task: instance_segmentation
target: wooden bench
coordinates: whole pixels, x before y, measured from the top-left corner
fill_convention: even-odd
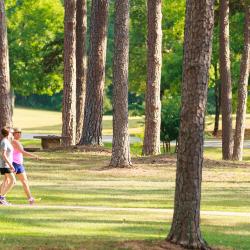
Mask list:
[[[61,145],[61,139],[65,137],[62,136],[52,135],[44,135],[39,136],[33,136],[33,138],[37,139],[41,139],[42,150],[43,149],[59,148]]]

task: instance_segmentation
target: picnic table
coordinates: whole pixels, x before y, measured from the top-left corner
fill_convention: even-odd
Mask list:
[[[65,137],[62,136],[54,135],[41,135],[37,136],[33,136],[33,138],[37,139],[41,139],[41,141],[42,149],[46,149],[57,148],[61,146],[61,139]]]

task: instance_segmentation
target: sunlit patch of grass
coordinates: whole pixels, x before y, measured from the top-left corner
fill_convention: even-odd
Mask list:
[[[41,160],[26,159],[25,164],[34,197],[37,198],[37,208],[27,207],[0,207],[0,249],[63,249],[97,249],[118,250],[119,241],[131,240],[150,241],[154,242],[165,239],[169,229],[173,213],[160,211],[158,209],[172,209],[174,202],[175,176],[176,167],[173,155],[169,155],[152,158],[142,157],[133,158],[141,149],[141,145],[135,145],[132,158],[133,167],[128,169],[120,169],[108,168],[111,157],[110,153],[94,152],[83,152],[79,150],[47,152],[37,152]],[[242,163],[219,161],[220,149],[211,149],[205,149],[205,156],[210,159],[204,161],[201,206],[202,211],[217,211],[250,212],[250,174],[248,162]],[[213,246],[224,246],[239,250],[248,250],[250,243],[250,222],[248,217],[242,216],[218,216],[201,214],[202,229],[205,239]],[[14,204],[28,204],[19,182],[9,194],[8,199]],[[62,205],[67,206],[77,206],[124,209],[134,208],[155,209],[150,211],[110,210],[61,208]],[[45,205],[58,206],[58,208],[40,208]]]
[[[34,195],[41,198],[40,204],[55,204],[59,205],[63,203],[69,205],[127,207],[164,208],[173,208],[173,203],[175,183],[175,164],[171,165],[164,164],[164,162],[156,162],[152,165],[141,162],[134,163],[133,168],[127,169],[109,169],[110,155],[104,155],[96,153],[60,151],[56,152],[39,152],[40,161],[35,161],[31,159],[27,160],[25,164],[28,174]],[[204,167],[203,172],[202,209],[207,210],[234,211],[250,212],[250,172],[248,168],[242,167],[224,166],[216,162]],[[9,195],[10,200],[14,203],[26,202],[21,189],[21,185],[19,184]]]
[[[31,133],[52,134],[61,134],[62,120],[61,116],[61,112],[50,111],[33,109],[23,108],[15,108],[14,112],[14,116],[13,118],[15,127],[21,127],[25,133]],[[136,136],[140,136],[143,132],[144,128],[144,117],[129,117],[129,131],[130,135]],[[112,116],[105,115],[103,118],[103,135],[112,135]]]
[[[217,160],[221,160],[222,158],[222,148],[220,147],[216,148],[212,147],[210,148],[206,147],[205,149],[204,147],[204,157],[208,159]],[[250,149],[248,148],[244,148],[243,153],[243,161],[245,162],[249,162],[250,160]]]
[[[40,249],[83,249],[96,249],[119,250],[118,242],[130,240],[151,241],[152,245],[157,241],[165,239],[170,227],[172,213],[158,212],[115,211],[102,211],[74,209],[67,209],[63,208],[59,209],[48,208],[44,209],[34,208],[0,208],[0,215],[1,222],[0,235],[0,245],[1,249],[38,249],[44,247]],[[202,215],[201,218],[202,231],[205,238],[212,245],[230,247],[239,250],[247,250],[250,243],[250,239],[249,235],[250,229],[246,221],[246,218],[238,217],[228,220],[228,217],[220,216],[206,216]]]

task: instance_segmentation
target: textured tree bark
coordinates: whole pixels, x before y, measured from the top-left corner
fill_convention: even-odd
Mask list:
[[[114,39],[114,43],[113,80],[113,135],[112,154],[110,166],[115,167],[126,167],[131,165],[130,152],[129,138],[128,129],[128,74],[129,52],[129,0],[115,0],[115,16]]]
[[[6,18],[4,1],[0,0],[0,129],[5,126],[11,127],[12,125],[12,118],[11,97],[10,81],[9,72],[9,63],[8,46],[7,33]]]
[[[219,122],[221,106],[221,86],[220,81],[218,77],[218,72],[217,61],[214,66],[215,76],[215,109],[216,107],[215,114],[215,121],[214,125],[213,136],[217,136],[218,134],[219,126]]]
[[[203,154],[205,109],[207,98],[207,92],[212,44],[213,20],[213,14],[214,0],[187,0],[186,5],[185,37],[184,44],[184,57],[183,72],[181,122],[180,127],[179,145],[177,157],[177,162],[176,183],[174,212],[172,225],[167,240],[175,244],[180,245],[189,249],[209,249],[201,234],[200,227],[200,207]]]
[[[234,138],[234,142],[233,159],[236,160],[240,160],[241,162],[243,155],[243,147],[245,128],[246,111],[248,92],[248,84],[250,65],[250,7],[246,5],[245,16],[244,39],[244,49],[241,61],[241,68],[240,79],[238,89],[238,102],[236,120],[236,126]]]
[[[107,40],[107,28],[108,14],[109,0],[92,0],[91,16],[90,39],[90,48],[88,60],[88,71],[87,76],[86,95],[84,119],[84,124],[83,128],[82,137],[80,141],[80,144],[102,145],[102,129],[103,107],[103,98],[105,75],[106,50]]]
[[[76,143],[79,143],[81,137],[83,126],[84,118],[85,96],[86,87],[87,69],[86,43],[87,31],[87,0],[77,0],[76,15]]]
[[[162,54],[162,30],[161,26],[162,18],[162,14],[161,10],[162,6],[162,0],[148,0],[148,56],[147,79],[147,83],[145,103],[145,128],[143,148],[143,155],[155,155],[160,153],[160,135],[161,113],[160,86],[161,78]]]
[[[76,60],[75,56],[76,46],[76,36],[75,32],[76,24],[76,0],[65,0],[64,3],[65,7],[64,28],[64,81],[63,98],[62,127],[62,133],[63,137],[62,142],[65,147],[70,146],[75,144],[76,128]]]
[[[229,0],[220,0],[220,22],[219,20],[220,26],[220,47],[219,51],[220,65],[221,87],[221,101],[222,123],[222,156],[224,160],[228,160],[232,158],[233,147],[232,132],[232,87],[231,82],[230,59],[229,35]]]

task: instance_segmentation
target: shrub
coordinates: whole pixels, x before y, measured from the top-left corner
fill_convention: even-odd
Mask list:
[[[165,152],[170,150],[170,142],[174,140],[176,141],[176,149],[174,150],[177,150],[178,140],[179,134],[180,114],[180,98],[181,97],[177,96],[176,97],[172,97],[164,98],[162,102],[161,123],[161,140],[163,143],[163,147]]]

